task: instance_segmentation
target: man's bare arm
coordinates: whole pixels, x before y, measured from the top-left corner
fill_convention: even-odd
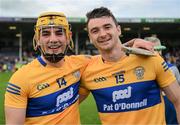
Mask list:
[[[6,125],[23,125],[25,121],[26,111],[26,109],[22,108],[17,108],[7,107],[6,105],[5,109],[5,113]]]
[[[163,90],[170,101],[174,104],[176,111],[178,121],[180,124],[180,87],[178,83],[176,82],[178,81],[174,81],[173,83],[168,86],[164,88],[163,89]]]
[[[83,101],[89,96],[87,95],[81,95],[80,93],[79,100],[79,104]]]

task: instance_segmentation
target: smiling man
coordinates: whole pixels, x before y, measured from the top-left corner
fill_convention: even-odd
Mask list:
[[[80,93],[82,95],[80,99],[81,101],[91,92],[94,97],[102,124],[107,125],[165,125],[165,109],[163,97],[161,91],[163,90],[174,105],[176,109],[178,121],[180,121],[180,87],[177,82],[174,76],[168,67],[166,63],[158,54],[150,57],[141,56],[133,55],[127,55],[122,51],[122,47],[121,40],[118,38],[121,34],[121,30],[120,26],[116,20],[114,16],[108,8],[104,7],[94,9],[87,14],[87,24],[88,34],[91,41],[99,51],[100,55],[98,55],[89,62],[88,65],[83,73],[81,80],[81,84]]]
[[[71,40],[71,33],[69,25],[67,19],[63,13],[51,12],[43,13],[43,14],[39,16],[35,27],[34,43],[34,49],[40,51],[41,55],[28,64],[24,66],[16,72],[13,75],[9,81],[6,92],[5,97],[5,104],[6,124],[20,125],[25,124],[42,124],[46,125],[49,124],[53,125],[58,124],[73,124],[77,125],[80,124],[79,111],[79,103],[78,99],[79,97],[78,93],[81,75],[89,59],[84,56],[65,56],[68,49],[73,49],[73,44]]]

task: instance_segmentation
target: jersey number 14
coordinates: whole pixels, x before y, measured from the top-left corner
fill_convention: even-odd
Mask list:
[[[66,82],[67,83],[64,78],[60,78],[56,80],[59,86],[60,89],[61,87],[62,86],[66,86]]]

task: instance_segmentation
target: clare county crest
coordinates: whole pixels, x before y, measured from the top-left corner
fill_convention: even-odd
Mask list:
[[[145,70],[144,67],[140,66],[139,66],[134,69],[134,73],[139,81],[139,79],[142,79],[144,78],[144,74]]]
[[[80,77],[80,71],[78,70],[77,72],[76,70],[73,74],[73,76],[77,79],[81,78]]]

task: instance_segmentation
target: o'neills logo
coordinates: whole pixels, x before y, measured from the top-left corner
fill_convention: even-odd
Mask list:
[[[95,83],[106,81],[108,79],[105,77],[101,77],[97,78],[94,78],[94,82],[97,82]]]
[[[42,90],[50,86],[48,83],[41,83],[43,84],[38,84],[37,87],[38,90]]]

